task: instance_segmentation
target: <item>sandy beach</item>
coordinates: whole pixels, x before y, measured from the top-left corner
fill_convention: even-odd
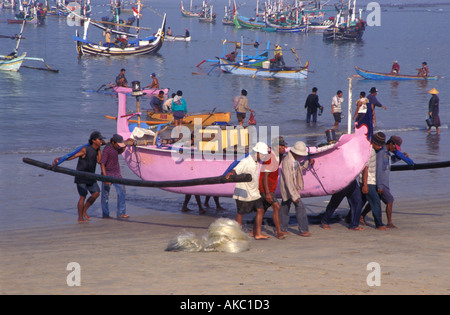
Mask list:
[[[216,252],[165,252],[168,242],[187,231],[203,236],[211,223],[220,216],[234,218],[233,200],[224,197],[222,203],[228,210],[221,214],[210,208],[206,215],[199,215],[193,199],[190,204],[191,213],[180,213],[183,195],[170,194],[156,189],[128,188],[127,207],[131,218],[127,220],[101,220],[100,199],[95,203],[89,212],[92,216],[91,222],[80,224],[76,222],[76,204],[78,197],[71,177],[42,170],[22,163],[15,154],[4,158],[14,168],[2,169],[2,178],[13,178],[7,183],[2,180],[2,188],[16,193],[2,200],[0,239],[0,294],[96,294],[211,295],[360,294],[450,294],[450,246],[448,242],[449,210],[450,196],[446,194],[426,195],[411,194],[407,197],[399,195],[394,205],[394,222],[399,228],[386,231],[374,230],[372,216],[367,219],[369,226],[363,231],[349,231],[342,220],[332,225],[332,230],[324,230],[317,224],[310,224],[311,238],[296,236],[296,226],[292,225],[291,234],[284,240],[275,239],[272,226],[265,224],[263,231],[273,237],[264,241],[250,240],[250,251],[235,254]],[[80,265],[80,286],[69,286],[66,279],[73,269],[66,269],[71,261]],[[368,286],[367,278],[373,270],[366,268],[371,261],[379,264],[380,286]],[[308,209],[318,213],[325,208],[327,198],[308,198],[303,200]],[[145,203],[145,198],[150,194],[168,202],[172,209],[166,210],[151,199]],[[38,160],[47,161],[53,157],[48,154],[29,156]],[[398,172],[392,181],[394,186],[400,184],[404,172]],[[337,213],[345,216],[348,206],[345,199]],[[252,217],[247,216],[244,230],[250,230]],[[114,194],[112,194],[111,211],[115,214]],[[272,214],[269,210],[265,217],[270,218]],[[20,171],[20,177],[11,175]],[[126,169],[124,175],[131,176]]]

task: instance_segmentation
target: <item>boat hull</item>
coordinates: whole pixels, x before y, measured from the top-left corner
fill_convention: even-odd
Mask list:
[[[307,79],[308,73],[308,63],[305,67],[299,68],[290,68],[286,67],[285,70],[279,69],[265,69],[261,67],[257,67],[250,65],[246,65],[232,64],[225,59],[219,57],[220,66],[222,71],[233,74],[240,75],[256,77],[271,78],[280,78],[300,80]]]
[[[215,154],[204,151],[196,151],[190,147],[184,148],[183,153],[176,147],[158,147],[150,145],[136,146],[128,146],[122,155],[128,166],[137,176],[144,180],[150,181],[155,180],[179,180],[219,176],[224,174],[235,160],[240,157],[232,152],[228,154],[221,151]],[[309,197],[331,195],[341,190],[357,178],[362,171],[369,158],[371,146],[366,136],[367,127],[363,125],[356,133],[341,136],[336,144],[320,149],[313,147],[310,152],[315,161],[313,166],[304,171],[304,190],[300,191],[301,197]],[[228,183],[221,185],[208,185],[162,188],[168,191],[176,193],[225,197],[232,197],[236,184]],[[131,137],[127,119],[123,117],[126,115],[126,94],[118,93],[117,133],[127,139]],[[280,192],[278,188],[275,195],[280,198]]]
[[[208,126],[216,123],[221,122],[228,124],[230,122],[231,116],[230,112],[220,112],[216,113],[201,113],[197,114],[195,113],[189,114],[182,121],[183,124],[194,124],[196,119],[201,119],[203,126]],[[148,111],[147,116],[146,124],[160,124],[164,123],[173,122],[173,113],[155,113]]]
[[[0,56],[0,71],[11,71],[15,72],[19,71],[20,68],[26,56],[26,52],[20,56],[15,57],[11,58],[8,58],[8,56]]]
[[[355,65],[355,69],[358,74],[365,79],[374,80],[394,80],[398,81],[419,80],[437,80],[439,76],[431,76],[427,77],[410,75],[406,75],[383,73],[375,72],[362,69],[356,66]]]
[[[150,38],[139,39],[131,43],[136,42],[136,43],[127,47],[109,47],[93,43],[86,40],[76,35],[74,37],[74,41],[76,42],[76,46],[79,56],[87,55],[100,56],[105,56],[109,57],[114,56],[128,56],[149,54],[153,54],[158,52],[161,48],[163,44],[165,36],[165,32],[166,16],[164,16],[162,25],[155,36]]]
[[[165,38],[166,41],[181,41],[190,42],[191,40],[191,36],[187,37],[182,35],[176,35],[174,36],[166,35]]]

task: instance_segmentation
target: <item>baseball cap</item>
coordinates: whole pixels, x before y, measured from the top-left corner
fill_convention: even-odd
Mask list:
[[[112,138],[111,137],[111,141],[113,141],[119,145],[121,147],[125,147],[125,145],[123,141],[123,137],[122,136],[118,134],[114,134]]]
[[[104,138],[99,131],[96,131],[92,132],[90,136],[90,140],[101,139],[103,140]]]

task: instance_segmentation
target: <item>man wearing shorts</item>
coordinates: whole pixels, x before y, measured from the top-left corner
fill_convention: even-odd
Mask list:
[[[333,128],[336,129],[338,128],[338,125],[341,121],[342,108],[341,105],[342,104],[344,100],[342,96],[342,91],[340,90],[338,90],[336,94],[332,99],[331,110],[332,115],[333,115],[335,123],[334,124]]]
[[[100,163],[101,159],[101,152],[100,148],[104,138],[98,130],[91,133],[89,141],[89,145],[85,146],[77,153],[67,159],[68,161],[79,157],[76,169],[78,171],[82,171],[91,173],[95,173],[96,169],[96,165]],[[79,223],[88,221],[90,218],[87,214],[87,209],[93,204],[100,194],[100,190],[99,186],[95,180],[83,178],[83,177],[76,176],[74,181],[77,185],[77,189],[80,197],[77,205],[78,211],[78,221]],[[56,165],[61,157],[54,159],[53,165]],[[88,192],[92,195],[86,200],[86,197]]]
[[[287,233],[281,230],[280,221],[280,204],[275,196],[275,191],[277,187],[279,175],[279,167],[287,145],[283,137],[277,137],[272,140],[271,152],[269,154],[269,158],[262,164],[259,182],[259,188],[263,202],[265,212],[270,207],[272,207],[273,215],[273,220],[276,231],[276,235],[278,239],[284,239]]]
[[[242,226],[243,215],[256,212],[256,216],[252,234],[255,239],[266,239],[270,237],[262,234],[261,229],[264,212],[264,205],[259,190],[259,167],[258,162],[262,161],[262,156],[268,154],[268,145],[262,142],[258,142],[252,149],[253,152],[239,162],[237,166],[232,169],[226,176],[227,179],[232,175],[251,174],[253,180],[249,182],[236,183],[233,197],[236,201],[237,209],[237,214],[236,221]]]

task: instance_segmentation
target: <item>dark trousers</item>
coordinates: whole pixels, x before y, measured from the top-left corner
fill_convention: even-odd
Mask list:
[[[337,193],[333,194],[327,206],[325,214],[322,219],[322,224],[330,225],[331,218],[335,211],[337,209],[344,198],[347,197],[350,208],[349,217],[350,221],[349,228],[355,228],[359,226],[359,222],[363,204],[362,200],[362,196],[360,188],[356,180],[354,180],[345,188]]]
[[[317,111],[313,112],[310,112],[308,109],[306,116],[306,122],[309,123],[310,123],[312,117],[312,122],[315,123],[317,122]]]

